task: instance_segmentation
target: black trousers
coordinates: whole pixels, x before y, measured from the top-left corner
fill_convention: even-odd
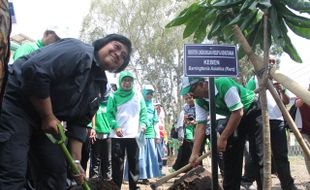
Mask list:
[[[116,185],[120,188],[121,188],[122,183],[123,179],[124,165],[125,151],[127,155],[128,165],[129,186],[130,190],[134,190],[138,188],[137,187],[136,184],[139,177],[139,150],[138,145],[136,142],[135,138],[112,138],[112,178]]]
[[[102,176],[104,179],[109,180],[112,178],[111,158],[111,140],[110,138],[106,138],[104,139],[96,139],[96,140],[93,145],[92,143],[91,146],[91,151],[90,174],[90,178]]]
[[[52,144],[40,128],[40,123],[29,117],[27,113],[21,109],[15,106],[13,102],[5,101],[3,107],[0,119],[0,190],[20,190],[24,188],[27,167],[28,159],[28,153],[30,156],[32,166],[31,168],[36,177],[34,179],[37,190],[45,189],[43,190],[53,189],[66,190],[66,170],[67,164],[64,155],[58,145]],[[10,133],[7,132],[8,129],[14,129],[14,131]]]
[[[263,173],[263,148],[262,129],[262,125],[255,120],[261,115],[261,110],[257,108],[256,103],[257,102],[253,102],[251,108],[248,112],[244,114],[237,129],[234,134],[231,135],[228,140],[226,150],[223,154],[224,166],[224,177],[223,186],[225,190],[240,190],[240,185],[242,172],[243,158],[243,153],[246,137],[249,136],[249,140],[250,150],[253,156],[254,162],[254,166],[256,170],[255,176],[258,183],[258,190],[262,189]]]
[[[86,128],[87,132],[87,137],[85,142],[83,142],[81,157],[81,165],[85,172],[87,169],[87,165],[90,155],[91,140],[90,137],[91,128]]]
[[[294,189],[294,181],[291,175],[290,169],[290,165],[288,157],[288,153],[287,142],[286,132],[284,124],[284,122],[280,120],[270,120],[271,145],[272,151],[273,160],[272,160],[279,179],[281,183],[281,188],[284,190],[289,190]],[[251,174],[255,172],[255,168],[253,168],[252,156],[250,153],[249,158],[249,162],[246,162],[245,169],[245,178],[252,179]]]
[[[177,157],[175,162],[173,166],[171,167],[175,170],[178,170],[184,166],[187,165],[191,155],[193,147],[193,141],[191,141],[184,139],[182,144],[180,148],[179,149]]]

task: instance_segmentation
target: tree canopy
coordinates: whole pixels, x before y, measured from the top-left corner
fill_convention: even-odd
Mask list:
[[[287,33],[289,28],[296,34],[307,39],[310,39],[310,19],[297,13],[302,13],[309,14],[310,10],[310,2],[301,0],[245,0],[207,0],[205,1],[195,2],[180,12],[180,14],[169,23],[168,23],[166,27],[171,27],[181,25],[185,25],[185,29],[183,33],[183,39],[193,34],[194,38],[194,41],[198,43],[203,41],[206,36],[209,39],[216,39],[220,42],[235,42],[236,40],[232,32],[232,26],[238,25],[254,51],[259,47],[263,47],[263,15],[265,10],[268,10],[269,14],[268,20],[270,27],[270,39],[276,46],[281,47],[295,62],[302,62],[302,61],[291,41]],[[244,56],[244,52],[240,48],[239,55],[240,59]],[[206,27],[211,27],[207,35],[206,31]]]

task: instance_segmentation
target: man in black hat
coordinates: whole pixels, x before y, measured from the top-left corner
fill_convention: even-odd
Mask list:
[[[62,190],[66,189],[66,162],[65,157],[58,146],[50,142],[44,133],[58,134],[57,124],[65,120],[67,124],[66,134],[69,138],[70,151],[77,164],[81,158],[81,151],[82,143],[86,138],[86,127],[99,107],[99,100],[106,91],[107,76],[104,71],[108,71],[116,73],[122,71],[129,63],[131,51],[131,43],[129,39],[121,35],[111,34],[103,38],[96,40],[92,46],[75,39],[63,39],[51,45],[41,48],[31,55],[22,57],[15,62],[9,70],[9,76],[0,119],[0,189],[20,190],[24,186],[27,163],[29,153],[31,159],[35,160],[36,166],[35,171],[37,177],[35,184],[35,189],[53,189]],[[82,181],[86,174],[75,177],[77,181]]]

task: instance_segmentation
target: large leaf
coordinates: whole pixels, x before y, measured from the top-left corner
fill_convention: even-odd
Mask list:
[[[216,38],[222,37],[223,33],[219,31],[222,29],[220,28],[224,28],[225,26],[226,25],[222,23],[224,22],[226,17],[222,14],[219,14],[215,20],[214,20],[208,35],[208,39],[212,39],[214,37],[218,37]]]
[[[242,6],[241,5],[240,12],[246,11],[244,10],[249,9],[249,6],[250,8],[252,4],[255,3],[256,4],[256,1],[254,0],[245,0],[245,1]],[[256,5],[254,6],[256,7]]]
[[[194,15],[195,15],[201,11],[201,9],[204,9],[205,7],[198,3],[193,3],[190,7],[186,8],[182,11],[181,12],[178,16],[167,24],[166,27],[167,28],[184,24],[185,23]]]
[[[222,30],[223,34],[223,38],[226,39],[224,40],[228,42],[229,40],[230,42],[233,36],[232,27],[231,25],[226,25]]]
[[[194,37],[194,43],[200,43],[205,39],[206,35],[206,29],[208,25],[208,23],[203,20],[198,28],[195,32]]]
[[[263,41],[263,20],[259,20],[261,21],[259,22],[255,25],[255,28],[251,31],[253,32],[250,32],[248,36],[246,36],[247,39],[250,45],[250,46],[255,47],[261,42],[259,41]]]
[[[245,28],[250,26],[252,22],[253,23],[254,23],[257,16],[258,11],[257,10],[255,11],[250,11],[243,21],[240,25],[241,32],[242,31],[245,29]]]
[[[285,43],[285,45],[280,47],[283,47],[283,49],[291,58],[292,59],[297,62],[302,63],[302,61],[298,53],[292,43],[290,39],[287,34],[287,29],[284,23],[285,22],[279,22],[279,26],[281,31],[283,31],[283,36]]]
[[[202,21],[204,13],[205,15],[205,9],[203,9],[195,15],[190,18],[186,24],[186,27],[183,33],[183,38],[187,38],[188,37],[195,32],[200,25]]]
[[[240,4],[245,0],[219,0],[217,1],[213,4],[211,5],[214,7],[220,9],[224,9],[231,8]]]
[[[257,6],[261,9],[267,9],[271,7],[272,6],[270,2],[270,0],[259,0],[258,3],[258,5]]]
[[[221,12],[216,9],[212,8],[209,9],[207,9],[207,15],[206,13],[204,21],[209,23],[210,24],[214,21],[218,14],[217,12]]]
[[[241,21],[242,23],[243,18],[244,20],[244,15],[242,14],[237,15],[232,21],[230,21],[228,25],[232,25],[239,24]]]
[[[282,1],[289,6],[287,7],[291,7],[290,8],[303,13],[303,12],[310,13],[310,2],[306,0],[284,0]]]
[[[286,45],[283,48],[283,49],[291,58],[292,59],[297,62],[300,63],[302,63],[302,60],[295,48],[291,42],[290,38],[286,38],[285,41],[286,41]]]
[[[286,23],[291,30],[296,34],[307,39],[310,39],[310,29],[308,28],[300,27],[293,24],[289,21],[286,21]]]
[[[240,30],[242,26],[242,30],[243,32],[246,37],[251,33],[254,31],[258,24],[260,24],[263,18],[263,13],[261,11],[257,11],[256,17],[252,19],[254,20],[248,22],[250,23],[246,26],[247,25],[243,26],[243,24],[240,26]]]
[[[194,37],[194,41],[195,43],[199,43],[203,41],[205,39],[206,35],[206,30],[207,26],[213,22],[216,17],[216,14],[217,10],[213,8],[209,8],[206,10],[207,14],[205,14],[203,20],[202,20],[200,25],[196,31],[195,32]]]
[[[286,21],[288,21],[292,24],[296,26],[302,27],[306,27],[310,28],[310,19],[308,18],[303,17],[295,14],[285,7],[282,7],[281,10],[282,15]]]
[[[274,7],[271,7],[269,12],[270,18],[269,16],[270,27],[271,25],[270,29],[271,35],[272,35],[274,40],[277,45],[282,47],[284,46],[283,31],[281,31],[280,23],[278,23],[282,21],[283,20],[279,19],[277,11]]]

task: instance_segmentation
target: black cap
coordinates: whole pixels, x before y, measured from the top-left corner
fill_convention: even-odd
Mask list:
[[[124,70],[128,65],[130,60],[130,56],[132,49],[131,41],[126,37],[122,35],[118,34],[110,34],[104,37],[94,41],[93,43],[93,47],[94,47],[96,53],[97,53],[99,49],[100,49],[107,44],[112,41],[118,41],[127,46],[128,50],[128,55],[125,59],[123,65],[119,66],[121,67],[116,70],[116,73],[118,73]]]

